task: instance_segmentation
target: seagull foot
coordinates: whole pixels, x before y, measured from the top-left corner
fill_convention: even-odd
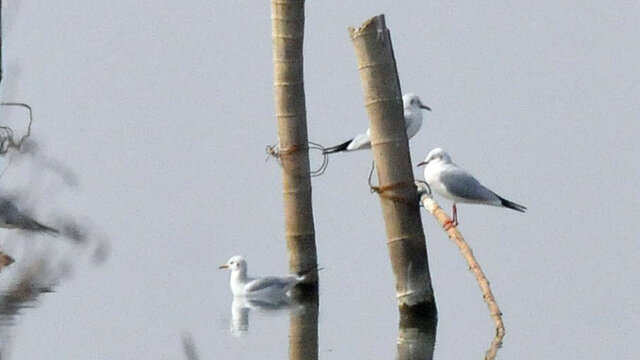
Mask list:
[[[447,231],[450,229],[458,226],[458,222],[450,219],[446,221],[445,222],[443,225],[444,230]]]

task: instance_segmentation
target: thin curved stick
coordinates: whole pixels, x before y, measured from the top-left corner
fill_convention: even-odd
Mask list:
[[[483,298],[489,308],[490,316],[493,318],[496,331],[496,335],[492,341],[489,349],[485,355],[485,360],[493,360],[502,344],[503,339],[505,335],[505,328],[502,318],[502,314],[492,293],[489,283],[480,266],[473,254],[472,250],[466,242],[456,227],[450,226],[452,220],[439,205],[435,202],[427,188],[422,182],[416,181],[416,185],[420,196],[420,202],[425,209],[430,212],[447,233],[450,239],[456,244],[465,260],[468,262],[470,271],[475,275],[479,286],[483,294]]]

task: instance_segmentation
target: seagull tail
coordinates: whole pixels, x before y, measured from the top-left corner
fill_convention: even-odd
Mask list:
[[[501,205],[507,208],[515,210],[523,213],[528,209],[524,206],[510,201],[498,196],[501,202]]]
[[[306,274],[307,275],[315,270],[319,271],[323,269],[324,268],[319,268],[317,264],[308,269],[302,270],[297,273],[298,277],[303,279],[306,278]]]
[[[323,154],[329,154],[339,152],[346,151],[349,145],[353,140],[354,139],[352,139],[340,144],[332,147],[326,148],[323,150]]]

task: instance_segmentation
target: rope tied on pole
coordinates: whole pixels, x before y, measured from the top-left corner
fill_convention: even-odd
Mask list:
[[[310,172],[310,177],[316,177],[322,175],[326,170],[328,166],[329,158],[328,154],[324,154],[325,147],[317,143],[309,141],[306,147],[299,144],[288,147],[283,148],[279,148],[279,144],[275,144],[266,146],[265,151],[267,155],[266,161],[270,158],[274,158],[278,160],[281,166],[283,166],[281,162],[283,158],[304,150],[313,150],[318,151],[323,155],[323,159],[322,163],[319,168]]]
[[[373,185],[372,178],[375,167],[375,163],[373,161],[368,179],[368,183],[370,188],[370,193],[377,193],[381,197],[390,200],[394,202],[399,202],[407,204],[415,204],[416,198],[414,197],[408,198],[396,192],[392,192],[395,190],[400,190],[406,188],[410,188],[415,189],[415,185],[413,181],[403,181],[381,185]]]

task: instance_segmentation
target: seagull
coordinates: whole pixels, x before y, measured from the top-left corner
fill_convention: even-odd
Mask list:
[[[0,228],[14,229],[18,229],[30,231],[48,233],[52,235],[58,234],[60,232],[53,228],[40,223],[18,209],[13,202],[5,198],[0,198]]]
[[[448,153],[439,147],[431,150],[424,161],[420,162],[417,166],[425,166],[424,171],[424,176],[425,180],[434,191],[454,202],[453,207],[453,219],[448,225],[454,227],[458,225],[456,203],[469,203],[489,205],[508,208],[521,212],[525,212],[526,207],[510,201],[503,198],[484,186],[473,176],[453,163]]]
[[[273,276],[258,278],[252,278],[247,276],[247,264],[245,259],[241,256],[234,256],[229,259],[227,263],[219,267],[219,269],[227,268],[231,270],[230,281],[230,286],[234,296],[242,296],[250,298],[272,298],[285,296],[293,287],[305,279],[306,274],[312,270],[306,271],[298,275],[292,274],[280,277]]]
[[[429,107],[423,104],[417,95],[410,93],[403,96],[404,117],[408,140],[417,134],[421,127],[423,119],[422,114],[422,109],[432,111]],[[357,136],[343,143],[323,150],[323,154],[327,154],[345,151],[352,151],[371,148],[370,128],[365,133],[357,135]]]

